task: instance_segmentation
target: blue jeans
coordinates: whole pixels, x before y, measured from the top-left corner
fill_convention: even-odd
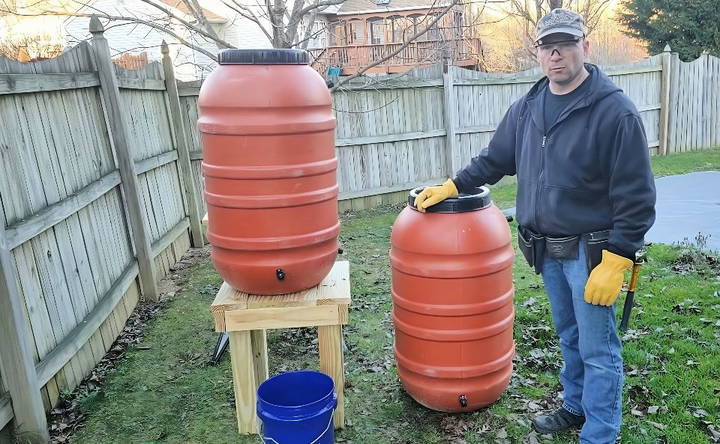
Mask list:
[[[550,300],[554,325],[560,340],[560,347],[565,362],[559,375],[564,391],[563,407],[572,413],[585,416],[586,420],[580,435],[580,443],[597,444],[614,443],[620,431],[622,411],[623,364],[621,354],[622,346],[616,331],[615,307],[597,306],[584,302],[584,291],[588,276],[585,246],[581,241],[578,259],[553,259],[545,256],[542,271],[545,288]]]

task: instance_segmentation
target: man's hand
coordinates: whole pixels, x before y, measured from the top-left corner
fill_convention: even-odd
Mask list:
[[[426,208],[436,204],[448,198],[457,197],[459,193],[454,183],[450,178],[445,183],[439,186],[426,187],[415,199],[414,204],[417,209],[421,212],[425,212]]]
[[[588,303],[595,305],[611,306],[617,298],[621,290],[624,277],[624,272],[632,267],[634,262],[629,259],[612,253],[607,250],[603,250],[601,263],[592,270],[585,287],[584,300]]]

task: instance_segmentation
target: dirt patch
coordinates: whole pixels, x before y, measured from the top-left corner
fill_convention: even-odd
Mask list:
[[[192,248],[186,252],[180,260],[169,268],[169,274],[158,283],[158,290],[163,297],[172,297],[185,285],[186,281],[180,272],[197,264],[206,261],[210,254],[210,244],[200,248]]]

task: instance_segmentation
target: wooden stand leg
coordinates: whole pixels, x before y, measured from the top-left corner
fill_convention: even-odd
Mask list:
[[[258,433],[259,429],[256,417],[255,407],[257,398],[256,391],[257,384],[255,374],[255,359],[253,359],[251,333],[250,331],[241,331],[239,332],[229,332],[230,340],[230,348],[238,428],[239,434],[251,434]]]
[[[342,325],[333,325],[329,326],[318,326],[320,361],[320,370],[333,378],[337,395],[337,407],[334,418],[334,425],[336,429],[344,428],[344,362],[342,344]]]
[[[256,389],[263,382],[268,379],[269,370],[268,369],[267,344],[266,330],[252,330],[251,335],[252,348],[256,382]]]

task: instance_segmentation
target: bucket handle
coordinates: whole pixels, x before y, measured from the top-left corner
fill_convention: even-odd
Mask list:
[[[318,442],[327,432],[333,424],[334,415],[334,411],[325,429],[314,439],[307,444],[314,444]],[[270,437],[266,437],[262,436],[261,438],[264,444],[282,444]]]

